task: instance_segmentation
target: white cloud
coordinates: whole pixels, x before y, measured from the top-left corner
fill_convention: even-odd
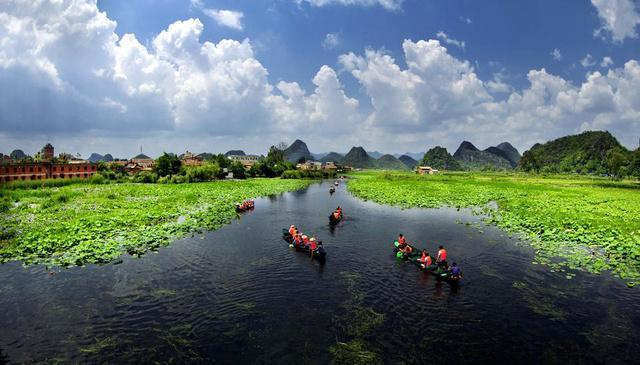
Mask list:
[[[238,30],[243,30],[243,26],[241,21],[244,16],[242,12],[230,10],[218,9],[206,9],[202,9],[203,13],[216,21],[220,25],[232,28]]]
[[[594,66],[596,63],[592,55],[588,54],[580,61],[580,63],[584,68],[588,68]]]
[[[610,66],[614,63],[611,57],[607,56],[604,56],[600,64],[601,67],[605,68]]]
[[[591,3],[596,7],[599,17],[603,24],[601,28],[595,30],[593,35],[603,37],[603,32],[609,33],[614,41],[620,43],[626,38],[637,38],[636,26],[640,23],[640,16],[637,11],[635,4],[630,0],[591,0]]]
[[[328,49],[334,49],[339,46],[341,42],[340,35],[337,33],[329,33],[327,34],[326,34],[325,38],[322,43],[323,48]]]
[[[563,57],[559,49],[557,48],[556,48],[549,54],[551,54],[554,60],[558,61],[562,60]]]
[[[43,133],[49,135],[85,134],[101,131],[106,135],[140,136],[169,131],[184,135],[188,133],[243,136],[293,131],[280,116],[298,112],[295,122],[302,128],[338,121],[348,128],[347,121],[357,122],[358,101],[347,97],[333,70],[325,65],[313,79],[317,90],[307,95],[300,88],[301,96],[285,97],[286,87],[274,88],[267,79],[268,72],[256,58],[250,42],[224,39],[216,43],[199,40],[205,26],[196,18],[173,23],[154,38],[149,46],[142,45],[133,34],[126,34],[119,38],[114,32],[117,24],[97,9],[95,1],[70,0],[54,2],[11,2],[12,7],[0,5],[0,75],[0,107],[0,133],[20,134]],[[327,129],[324,134],[331,135],[333,129]],[[283,104],[273,103],[283,99]]]
[[[328,5],[338,4],[342,5],[359,6],[372,6],[377,5],[389,10],[399,10],[404,0],[292,0],[299,4],[305,2],[317,7]]]
[[[467,17],[460,16],[459,19],[461,21],[467,24],[471,24],[473,23],[471,19]]]
[[[443,31],[439,31],[436,35],[438,38],[442,39],[445,43],[454,45],[464,50],[466,46],[465,42],[461,41],[451,38],[445,33]]]

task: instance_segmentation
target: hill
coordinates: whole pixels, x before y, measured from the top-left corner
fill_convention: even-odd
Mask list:
[[[22,150],[18,149],[16,149],[11,152],[9,156],[14,160],[21,160],[27,157],[27,156]]]
[[[334,152],[331,152],[329,153],[320,159],[320,162],[330,162],[341,163],[344,157],[344,156],[338,153]]]
[[[507,159],[511,162],[516,166],[521,158],[521,156],[518,150],[512,146],[509,142],[504,142],[496,146],[496,148],[502,150],[507,155]]]
[[[489,167],[499,169],[511,169],[512,166],[509,160],[505,158],[487,151],[481,151],[478,149],[471,143],[467,141],[463,141],[453,156],[460,164],[463,168],[471,170],[477,170]]]
[[[141,153],[131,159],[152,159],[146,155]]]
[[[343,164],[356,168],[375,168],[377,164],[376,165],[376,160],[367,154],[363,147],[352,147],[350,151],[345,155],[342,161]]]
[[[241,156],[245,156],[245,152],[242,150],[230,150],[225,153],[225,157],[226,155],[227,157],[231,155]]]
[[[580,173],[603,173],[607,172],[606,160],[607,152],[612,149],[618,149],[628,154],[627,150],[607,131],[588,131],[580,134],[562,137],[543,144],[537,144],[523,154],[518,166],[525,171],[571,172]]]
[[[97,153],[92,153],[88,159],[88,161],[93,162],[91,163],[102,162],[109,162],[113,161],[113,158],[111,154],[105,154],[104,156]]]
[[[415,168],[418,164],[418,161],[411,157],[405,154],[399,157],[398,160],[402,162],[407,168],[411,169]]]
[[[371,157],[375,159],[377,159],[381,158],[384,154],[378,151],[371,151],[366,153]]]
[[[284,150],[285,157],[289,162],[296,163],[302,160],[306,161],[309,160],[313,160],[313,157],[309,151],[307,146],[302,140],[296,139],[290,146]]]
[[[436,146],[425,153],[422,160],[420,164],[424,166],[429,166],[436,169],[441,170],[462,170],[462,167],[458,161],[450,154],[448,152],[446,148],[440,146]]]
[[[386,154],[380,157],[376,162],[376,167],[381,169],[394,170],[406,170],[407,166],[401,161],[392,155]]]

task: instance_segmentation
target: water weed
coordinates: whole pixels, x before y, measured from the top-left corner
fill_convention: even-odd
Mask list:
[[[535,263],[547,265],[553,270],[582,269],[596,274],[609,269],[631,287],[640,281],[640,195],[639,184],[632,182],[614,182],[604,179],[573,175],[556,175],[544,176],[514,173],[447,173],[439,175],[420,176],[409,173],[362,172],[354,174],[348,185],[349,191],[360,198],[386,204],[408,207],[436,208],[445,206],[458,207],[480,207],[473,212],[485,215],[488,221],[509,232],[518,233],[529,241],[536,253]]]
[[[193,184],[111,184],[105,185],[84,183],[35,189],[9,189],[2,191],[3,204],[0,216],[2,223],[0,238],[0,262],[19,260],[26,264],[40,263],[50,265],[64,266],[111,262],[126,252],[133,255],[140,255],[165,245],[177,238],[203,230],[214,230],[229,222],[236,216],[234,204],[248,198],[270,195],[306,187],[313,181],[270,179],[252,179],[241,181],[221,181]]]

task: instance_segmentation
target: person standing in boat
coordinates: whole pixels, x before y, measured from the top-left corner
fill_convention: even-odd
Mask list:
[[[447,267],[447,261],[446,263],[447,256],[447,252],[445,248],[441,245],[440,244],[437,256],[437,263],[439,267],[446,269]]]

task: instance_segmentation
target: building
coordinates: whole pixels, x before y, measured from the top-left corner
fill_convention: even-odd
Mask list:
[[[229,155],[228,157],[231,161],[235,162],[239,162],[243,165],[246,170],[250,169],[253,165],[259,161],[260,157],[261,156],[253,155]]]
[[[97,172],[97,165],[92,163],[74,164],[43,162],[34,162],[32,163],[10,164],[0,165],[0,182],[9,182],[19,180],[34,180],[55,179],[88,178]]]
[[[337,165],[333,162],[327,162],[322,165],[322,170],[326,172],[336,172],[338,169]]]
[[[202,157],[193,154],[192,152],[186,151],[184,155],[182,156],[181,160],[183,165],[188,166],[198,166],[202,165],[203,161]]]
[[[297,164],[295,169],[310,171],[317,171],[322,170],[322,163],[314,161],[305,161],[307,162]]]
[[[420,166],[416,167],[416,173],[421,174],[419,175],[430,174],[428,175],[437,174],[439,171],[436,169],[434,169],[429,166]]]
[[[11,161],[0,165],[0,183],[21,180],[67,179],[74,178],[88,178],[97,172],[97,165],[88,162],[84,160],[74,161],[74,163],[58,162],[54,162],[54,147],[50,144],[46,144],[39,155],[43,161],[18,163]]]
[[[133,163],[140,167],[143,170],[152,170],[155,165],[155,160],[141,153],[141,154],[138,155],[132,158],[127,165],[128,166]]]

